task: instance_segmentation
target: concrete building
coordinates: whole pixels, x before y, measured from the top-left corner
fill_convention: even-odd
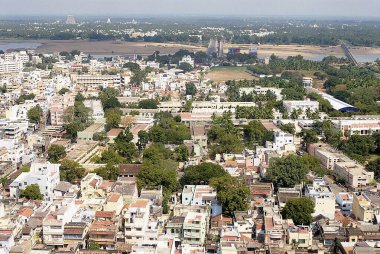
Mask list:
[[[345,193],[339,193],[336,197],[336,202],[339,206],[343,214],[350,215],[352,210],[353,202],[353,195],[349,193]]]
[[[290,244],[296,243],[298,248],[309,248],[312,246],[313,238],[313,233],[311,227],[307,226],[292,226],[287,229],[287,243]]]
[[[331,170],[336,174],[342,178],[349,185],[354,189],[359,190],[366,187],[370,186],[370,185],[374,178],[374,173],[372,172],[366,171],[364,166],[351,159],[345,155],[341,152],[333,148],[327,144],[318,143],[316,144],[311,144],[308,148],[309,154],[318,158],[323,166]]]
[[[51,125],[57,125],[59,126],[64,124],[64,120],[63,117],[66,109],[70,107],[74,106],[75,98],[76,97],[72,94],[67,94],[67,93],[63,95],[57,95],[52,98],[52,100],[50,108],[50,117]]]
[[[274,139],[272,145],[274,150],[279,150],[283,149],[284,150],[289,150],[284,148],[290,145],[294,145],[294,137],[293,135],[283,131],[277,131],[275,132],[274,133]]]
[[[182,196],[182,204],[187,205],[200,205],[211,204],[212,200],[216,200],[216,196],[217,194],[215,190],[214,192],[214,189],[208,185],[185,185],[183,189]]]
[[[244,93],[245,94],[247,95],[252,93],[254,94],[261,95],[265,95],[269,93],[271,93],[275,95],[277,100],[282,100],[283,98],[282,93],[281,95],[282,89],[283,88],[267,87],[256,86],[254,87],[243,87],[239,88],[239,93],[241,97]]]
[[[373,222],[374,216],[374,209],[372,208],[371,201],[366,195],[367,194],[363,193],[358,192],[353,194],[353,198],[352,211],[353,214],[358,220],[366,222]]]
[[[191,57],[190,55],[186,55],[188,56],[183,56],[182,60],[179,61],[179,65],[181,65],[181,63],[186,63],[192,66],[193,68],[194,66],[194,61]]]
[[[283,100],[283,105],[288,113],[289,114],[291,114],[294,110],[298,110],[303,113],[300,114],[305,114],[307,110],[310,110],[311,112],[315,112],[319,110],[319,102],[315,101],[308,100],[296,101],[285,100],[284,102]]]
[[[186,215],[183,225],[183,243],[190,244],[203,245],[205,242],[206,233],[207,227],[206,214],[202,213],[190,212]]]
[[[98,133],[104,131],[104,124],[100,123],[94,123],[85,129],[85,130],[78,132],[77,136],[78,138],[78,140],[88,141],[92,141],[95,133]]]
[[[20,190],[24,189],[28,186],[33,184],[37,184],[39,186],[41,194],[43,195],[45,200],[50,201],[54,199],[53,190],[58,184],[60,180],[60,175],[59,170],[60,164],[52,164],[48,162],[46,163],[32,163],[30,170],[30,172],[24,172],[19,175],[10,185],[10,198],[19,198]]]
[[[0,59],[0,74],[18,73],[18,72],[22,71],[23,67],[23,63],[20,61],[5,61]]]
[[[104,113],[101,101],[99,100],[84,100],[83,102],[86,107],[91,109],[92,111],[92,117],[95,121],[96,120],[104,118]]]
[[[121,84],[121,76],[119,75],[92,75],[87,74],[83,75],[80,75],[76,77],[76,83],[77,83],[79,87],[88,88],[98,88],[101,86],[104,88],[111,87],[116,88],[114,87],[119,87]]]
[[[373,133],[380,132],[380,117],[378,116],[372,116],[366,115],[364,116],[358,115],[354,116],[350,117],[352,118],[346,118],[334,119],[333,122],[336,129],[342,132],[343,135],[372,135]]]
[[[307,185],[305,189],[305,196],[311,198],[314,202],[315,206],[314,208],[314,212],[311,216],[315,217],[319,215],[322,215],[330,219],[334,219],[335,215],[335,196],[331,189],[325,182],[322,178],[315,178],[312,185]]]
[[[350,160],[345,160],[347,161],[342,161],[336,162],[334,168],[334,172],[342,178],[343,178],[345,182],[351,186],[352,188],[360,190],[361,189],[369,186],[372,182],[374,178],[374,172],[366,171],[364,166],[354,161]]]
[[[137,199],[130,204],[124,215],[124,231],[126,240],[126,243],[131,244],[138,244],[145,240],[149,240],[148,227],[149,224],[150,210],[149,200],[145,199]]]

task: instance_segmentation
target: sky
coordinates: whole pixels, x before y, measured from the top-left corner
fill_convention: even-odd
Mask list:
[[[0,16],[8,16],[39,15],[43,16],[66,15],[70,14],[74,15],[109,16],[126,16],[131,15],[152,16],[150,15],[160,16],[164,15],[171,16],[193,15],[202,16],[237,16],[241,15],[248,16],[307,16],[316,17],[320,16],[337,17],[359,17],[380,18],[380,0],[0,0]]]

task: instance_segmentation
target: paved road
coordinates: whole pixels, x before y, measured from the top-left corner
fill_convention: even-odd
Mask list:
[[[324,179],[326,182],[331,188],[332,192],[336,195],[340,192],[347,192],[347,189],[343,186],[336,184],[334,182],[330,177],[326,176],[324,176]]]

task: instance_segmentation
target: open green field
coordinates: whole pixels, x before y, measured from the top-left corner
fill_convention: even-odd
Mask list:
[[[246,72],[245,73],[246,67],[216,67],[211,69],[211,71],[206,74],[206,78],[211,80],[215,82],[223,82],[229,80],[240,80],[245,79],[250,80],[257,79],[257,78],[250,74]]]

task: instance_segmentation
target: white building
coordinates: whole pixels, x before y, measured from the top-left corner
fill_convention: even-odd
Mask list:
[[[211,186],[207,185],[185,185],[183,189],[182,196],[182,204],[189,205],[200,205],[211,204],[212,201],[216,199],[217,194]]]
[[[92,111],[92,116],[95,120],[98,119],[104,118],[104,113],[101,101],[99,100],[85,100],[84,103],[85,107],[90,108]]]
[[[274,131],[273,149],[276,150],[285,149],[286,146],[290,145],[294,145],[294,137],[292,134],[282,131],[276,131],[275,133]]]
[[[273,93],[275,95],[277,100],[282,100],[283,97],[281,93],[282,92],[282,88],[268,87],[254,86],[256,87],[243,87],[239,88],[240,97],[241,96],[244,94],[248,94],[246,95],[253,93],[261,95],[265,95],[269,92]]]
[[[52,164],[48,162],[46,163],[32,163],[30,170],[30,172],[24,172],[19,175],[10,185],[10,198],[19,198],[20,190],[24,189],[28,186],[33,184],[37,184],[39,186],[41,194],[44,195],[44,199],[49,201],[53,200],[54,196],[53,191],[56,186],[60,180],[60,175],[59,170],[60,164]]]
[[[345,193],[338,193],[338,195],[336,197],[336,202],[339,206],[343,213],[348,215],[351,214],[353,202],[353,195],[349,193],[343,192]]]
[[[369,116],[371,115],[363,116],[358,115],[350,118],[342,118],[337,120],[333,120],[334,125],[338,130],[342,132],[343,135],[347,134],[352,135],[371,135],[376,132],[380,132],[380,116]]]
[[[0,74],[11,73],[16,73],[20,72],[23,68],[23,63],[20,61],[6,61],[0,60]]]
[[[298,110],[302,112],[303,115],[308,109],[312,112],[315,112],[319,110],[319,102],[315,101],[308,100],[296,101],[298,100],[293,101],[288,100],[284,101],[283,100],[283,105],[288,113],[289,114],[295,110]]]
[[[180,62],[179,60],[179,65],[182,63],[187,63],[191,65],[193,68],[194,66],[194,61],[191,57],[190,55],[186,55],[188,56],[183,56],[182,60]]]
[[[313,217],[315,216],[322,215],[330,219],[334,219],[335,215],[335,195],[332,191],[330,187],[326,184],[323,178],[315,178],[312,185],[307,185],[305,191],[305,196],[313,199],[315,205],[314,210]]]

